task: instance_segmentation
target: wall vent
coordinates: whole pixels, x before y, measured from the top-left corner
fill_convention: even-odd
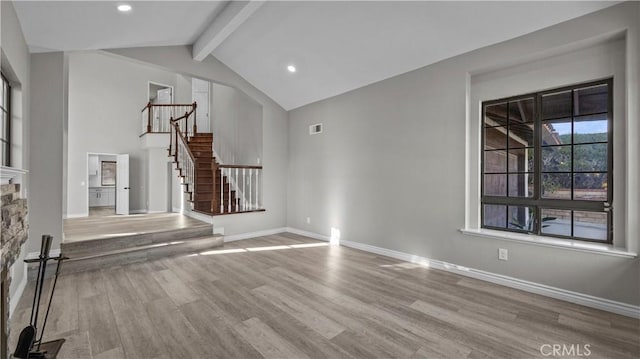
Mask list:
[[[320,124],[314,124],[309,126],[309,134],[311,135],[318,134],[322,133],[323,129],[323,127],[322,123],[318,123]]]

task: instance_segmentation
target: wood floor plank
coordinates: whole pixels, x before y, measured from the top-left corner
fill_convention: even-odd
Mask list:
[[[528,332],[523,335],[519,335],[513,332],[513,328],[510,330],[506,330],[500,327],[487,325],[471,318],[450,310],[436,306],[420,300],[418,300],[411,305],[412,308],[441,320],[446,320],[451,322],[456,326],[468,331],[480,334],[486,337],[490,340],[503,343],[503,349],[511,348],[514,357],[518,357],[525,356],[529,353],[535,352],[539,347],[547,341],[540,340],[535,333]]]
[[[305,304],[285,295],[269,286],[265,285],[252,290],[263,298],[282,310],[287,312],[295,318],[317,332],[325,338],[330,339],[345,330],[343,326],[326,317],[311,307]]]
[[[133,264],[128,267],[125,274],[131,283],[138,302],[143,303],[148,303],[154,300],[161,299],[167,297],[167,294],[160,284],[154,279],[152,274],[156,271],[149,263],[140,263],[138,264]],[[162,268],[166,269],[168,268],[164,267]]]
[[[270,301],[258,296],[251,290],[240,287],[235,287],[229,284],[221,284],[219,280],[215,284],[220,287],[229,297],[242,304],[242,308],[250,308],[249,316],[258,318],[282,337],[286,339],[297,348],[308,356],[314,358],[322,358],[331,359],[338,358],[353,359],[353,357],[345,350],[337,346],[315,331],[293,317],[289,311],[282,310]],[[220,312],[224,309],[216,306],[217,300],[214,299],[215,303],[207,302],[216,308],[216,311]],[[224,311],[222,316],[225,317]]]
[[[79,299],[79,330],[88,332],[92,355],[96,355],[120,346],[120,339],[116,325],[112,309],[107,296],[101,295]]]
[[[129,358],[152,359],[162,356],[166,351],[164,344],[160,339],[158,330],[164,330],[161,328],[157,328],[149,317],[144,304],[138,304],[127,307],[123,307],[114,310],[115,319],[121,340],[123,353]]]
[[[110,303],[113,311],[123,311],[134,305],[137,301],[137,297],[134,288],[127,275],[128,269],[118,267],[114,268],[111,268],[102,272],[102,280],[104,281]]]
[[[59,359],[150,358],[159,359],[204,358],[327,358],[466,358],[541,358],[541,344],[590,344],[591,358],[632,359],[640,358],[640,320],[585,307],[345,247],[335,246],[291,233],[285,233],[228,243],[209,254],[173,257],[96,271],[61,276],[52,307],[46,338],[63,337],[67,339]],[[11,318],[10,346],[14,347],[19,332],[29,320],[33,284],[29,283]],[[45,284],[45,294],[51,286],[49,279]],[[126,232],[126,224],[117,229]],[[93,224],[85,223],[85,230]]]
[[[56,313],[56,315],[50,315],[46,324],[45,331],[45,338],[58,339],[61,334],[76,331],[79,327],[79,311],[78,290],[77,281],[72,278],[61,276],[58,281],[51,305],[50,313]],[[46,311],[42,313],[46,315]]]
[[[169,269],[165,270],[162,270],[153,272],[152,276],[160,285],[164,290],[169,298],[177,305],[185,304],[200,299],[196,292],[177,276],[174,272]]]
[[[58,355],[58,358],[71,359],[83,359],[92,358],[88,331],[79,331],[73,334],[65,336],[65,342],[62,347]]]
[[[255,348],[259,352],[267,359],[295,358],[304,359],[309,357],[300,351],[294,346],[281,337],[265,324],[257,318],[251,318],[236,325],[233,329],[237,332]]]
[[[122,348],[118,347],[99,354],[93,356],[93,359],[126,359],[124,352]]]
[[[248,359],[255,358],[262,358],[261,354],[257,351],[233,329],[233,324],[225,321],[223,317],[216,313],[215,309],[201,300],[181,305],[180,310],[189,322],[216,350],[209,352],[211,358],[244,358]]]
[[[199,358],[203,358],[207,357],[207,352],[203,340],[193,326],[189,323],[176,306],[170,299],[166,298],[154,301],[146,305],[147,314],[155,327],[158,328],[157,333],[166,350],[166,355],[170,358],[180,359]]]
[[[107,291],[102,278],[102,272],[98,270],[90,271],[69,274],[67,275],[75,281],[77,282],[79,298],[85,298],[92,297],[98,295],[106,295]]]

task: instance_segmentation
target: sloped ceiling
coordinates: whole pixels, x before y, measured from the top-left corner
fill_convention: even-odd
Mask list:
[[[269,1],[265,3],[242,2],[231,5],[226,1],[154,1],[130,2],[134,9],[130,14],[117,13],[114,2],[16,2],[15,6],[31,51],[53,51],[195,44],[194,51],[204,49],[221,61],[288,110],[342,93],[469,51],[517,37],[616,4],[612,2],[569,1],[565,2],[398,2],[394,1],[360,2]],[[287,65],[295,65],[297,70],[294,74],[287,71]]]

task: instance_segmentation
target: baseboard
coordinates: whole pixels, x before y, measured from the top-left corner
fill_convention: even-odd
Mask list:
[[[330,236],[327,236],[316,233],[298,229],[296,228],[289,227],[285,227],[285,231],[288,232],[308,237],[324,241],[330,241]]]
[[[40,253],[41,252],[28,252],[25,258],[26,259],[36,259],[39,257]],[[52,257],[56,257],[60,255],[61,251],[59,248],[57,249],[51,249],[50,252],[49,256]]]
[[[357,249],[433,268],[443,270],[465,276],[486,281],[505,286],[585,306],[610,312],[634,318],[640,319],[640,306],[636,306],[603,298],[528,281],[480,270],[402,252],[346,240],[340,240],[340,245]],[[294,228],[288,227],[284,228],[289,232],[329,242],[330,237],[323,235]]]
[[[182,214],[189,217],[196,219],[203,222],[208,223],[213,225],[213,217],[202,214],[189,210],[185,209]]]
[[[145,214],[149,212],[145,209],[136,209],[134,210],[129,210],[129,214]]]
[[[13,313],[17,306],[24,292],[26,285],[28,281],[27,264],[23,262],[23,269],[24,271],[22,279],[17,288],[13,296],[10,301],[9,318],[13,315]]]
[[[286,232],[288,228],[283,227],[277,228],[259,231],[245,233],[233,235],[224,235],[224,243],[229,242],[253,238],[281,233]]]
[[[63,215],[63,219],[80,218],[87,217],[90,215],[87,213],[83,213],[85,214],[68,214],[64,216]]]

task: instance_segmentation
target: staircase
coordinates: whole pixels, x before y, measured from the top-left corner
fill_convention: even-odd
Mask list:
[[[230,184],[226,175],[222,175],[217,169],[219,165],[213,155],[213,133],[197,133],[189,139],[188,145],[194,157],[195,163],[195,185],[192,193],[189,188],[185,189],[189,196],[193,205],[193,210],[199,212],[209,215],[213,215],[222,214],[220,205],[222,204],[223,208],[231,208],[234,213],[238,210],[238,204],[239,200],[236,196],[236,191],[230,188]],[[220,184],[222,180],[222,187]]]
[[[169,144],[168,153],[173,159],[185,193],[186,200],[191,203],[191,210],[210,216],[248,212],[264,211],[261,205],[262,166],[254,165],[232,165],[224,164],[214,157],[212,133],[198,132],[196,117],[197,104],[167,104],[157,105],[149,103],[142,110],[142,123],[143,135],[150,133],[169,133]]]

